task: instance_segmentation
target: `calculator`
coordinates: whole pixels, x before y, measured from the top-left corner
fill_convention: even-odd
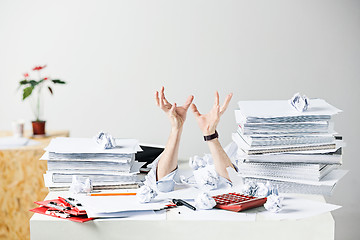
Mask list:
[[[267,201],[267,198],[258,198],[253,196],[245,195],[237,193],[233,192],[235,193],[230,193],[213,196],[214,199],[216,203],[215,209],[216,208],[237,212],[242,211],[247,209],[254,208],[261,206]]]

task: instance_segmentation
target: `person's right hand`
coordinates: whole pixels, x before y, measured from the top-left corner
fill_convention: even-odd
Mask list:
[[[200,114],[195,104],[192,104],[191,107],[200,128],[203,133],[204,136],[206,136],[214,134],[216,130],[216,128],[220,120],[220,118],[227,108],[231,99],[233,94],[231,93],[226,96],[224,103],[220,109],[219,102],[219,94],[216,90],[215,95],[215,101],[213,106],[209,113],[205,114]]]
[[[194,98],[192,95],[189,96],[183,106],[177,106],[177,104],[176,103],[172,104],[166,100],[164,93],[164,87],[162,87],[160,93],[160,98],[159,96],[159,92],[157,91],[156,90],[155,96],[156,104],[166,113],[170,120],[172,128],[175,129],[180,129],[183,125],[186,119],[187,112]]]

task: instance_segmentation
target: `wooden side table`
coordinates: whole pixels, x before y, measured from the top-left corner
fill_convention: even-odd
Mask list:
[[[48,194],[48,190],[44,185],[43,175],[47,169],[47,162],[38,160],[44,153],[44,149],[49,143],[52,138],[57,137],[69,137],[69,131],[48,131],[48,135],[40,138],[32,138],[29,133],[25,132],[25,136],[40,142],[39,145],[23,147],[5,150],[0,150],[0,235],[0,239],[6,239],[10,240],[14,239],[30,239],[29,219],[34,214],[28,210],[38,206],[33,201],[42,200]],[[10,136],[13,134],[9,131],[0,131],[0,137]]]

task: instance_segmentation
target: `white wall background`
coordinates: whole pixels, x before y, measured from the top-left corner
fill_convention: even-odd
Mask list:
[[[154,1],[145,0],[121,1],[52,1],[0,0],[0,129],[10,130],[12,120],[22,118],[31,121],[32,115],[28,103],[21,101],[21,93],[15,91],[23,73],[31,70],[34,65],[49,64],[44,73],[68,82],[67,86],[54,86],[55,97],[46,96],[45,117],[49,129],[69,129],[73,137],[91,137],[100,130],[105,130],[117,137],[137,138],[144,142],[165,144],[169,129],[169,124],[164,114],[154,105],[153,92],[164,84],[169,100],[182,104],[190,93],[195,95],[195,102],[202,113],[208,111],[212,105],[214,91],[219,90],[222,99],[229,92],[235,93],[230,107],[223,117],[218,130],[223,146],[229,142],[231,133],[236,129],[233,111],[238,100],[265,99],[288,99],[297,91],[312,97],[323,98],[345,112],[335,118],[336,130],[343,135],[348,145],[344,154],[344,168],[352,170],[339,184],[329,202],[342,205],[343,208],[334,212],[337,239],[354,239],[360,237],[360,212],[357,200],[360,196],[358,172],[359,168],[358,150],[360,129],[358,121],[360,97],[360,1],[323,0],[306,1],[216,1],[212,0]],[[186,159],[192,155],[208,152],[193,116],[189,114],[183,134],[180,157]]]

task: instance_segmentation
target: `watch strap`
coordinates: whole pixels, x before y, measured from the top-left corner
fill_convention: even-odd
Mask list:
[[[211,135],[205,136],[204,137],[204,141],[208,141],[212,140],[216,138],[218,138],[218,133],[215,129],[215,133]]]

